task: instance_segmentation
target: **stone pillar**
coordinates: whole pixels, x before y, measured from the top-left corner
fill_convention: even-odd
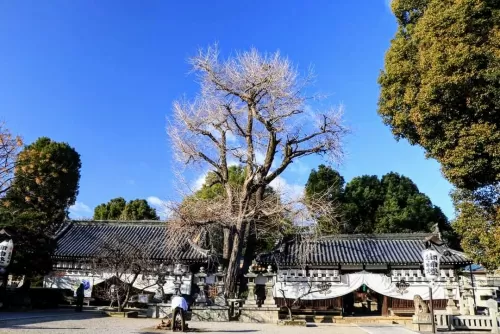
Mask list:
[[[498,325],[497,317],[499,316],[498,309],[498,304],[496,300],[490,299],[488,300],[487,300],[486,304],[489,310],[489,315],[492,319],[492,328],[491,332],[496,334],[500,333]]]
[[[273,297],[273,290],[274,284],[273,279],[276,275],[272,270],[272,266],[268,265],[267,272],[262,275],[266,277],[267,281],[265,285],[266,289],[266,297],[262,306],[265,307],[277,307],[277,306]]]
[[[468,300],[470,292],[470,286],[467,285],[469,284],[465,284],[463,287],[463,291],[461,296],[460,299],[460,304],[459,306],[461,315],[468,315],[470,314],[470,310],[468,302]]]
[[[184,274],[184,269],[183,269],[181,264],[176,264],[174,271],[173,269],[174,279],[174,285],[175,289],[174,291],[174,295],[179,296],[183,295],[182,294],[181,288],[182,282],[182,278]]]
[[[455,287],[451,281],[449,278],[445,287],[445,288],[447,292],[448,301],[447,302],[446,311],[448,315],[458,315],[459,313],[458,309],[455,304],[454,299],[455,296],[454,291]]]
[[[226,275],[222,266],[219,266],[218,269],[217,273],[215,275],[216,279],[217,295],[215,299],[215,304],[221,306],[226,306],[226,301],[224,293],[225,293],[225,275]]]
[[[199,289],[198,297],[196,298],[195,303],[195,304],[199,306],[203,306],[207,304],[207,300],[205,291],[206,283],[206,279],[207,275],[204,267],[201,267],[199,273],[195,274],[196,275],[194,276],[198,278],[198,282],[196,283]]]
[[[247,286],[248,288],[248,294],[246,300],[244,304],[244,307],[257,307],[257,302],[255,292],[256,282],[255,284],[255,279],[258,275],[253,272],[253,267],[251,266],[250,265],[248,273],[244,275],[248,280]]]

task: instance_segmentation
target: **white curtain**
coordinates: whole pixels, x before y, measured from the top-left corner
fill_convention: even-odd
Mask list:
[[[332,285],[328,288],[319,288],[318,286],[322,282],[314,282],[310,283],[304,282],[285,282],[279,281],[275,284],[273,293],[275,297],[283,298],[283,291],[286,298],[300,299],[307,300],[328,299],[343,296],[356,290],[364,284],[370,289],[380,294],[395,298],[409,300],[413,300],[415,295],[419,295],[425,300],[430,300],[428,284],[411,282],[409,286],[402,294],[396,286],[396,282],[392,282],[391,278],[383,274],[373,273],[363,271],[361,272],[341,275],[341,282],[328,282]],[[433,295],[433,299],[447,299],[446,295],[446,291],[442,285],[435,285],[432,289]],[[458,289],[455,288],[455,299],[458,299]]]

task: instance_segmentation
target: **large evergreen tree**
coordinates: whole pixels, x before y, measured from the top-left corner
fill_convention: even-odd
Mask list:
[[[343,177],[336,171],[329,167],[321,165],[317,170],[312,170],[306,185],[306,197],[322,196],[326,193],[330,199],[339,203],[341,228],[334,232],[371,234],[372,233],[428,232],[430,232],[436,224],[453,247],[457,247],[456,237],[453,233],[446,217],[439,208],[433,205],[428,196],[420,192],[418,188],[411,179],[393,172],[386,174],[380,179],[376,176],[366,175],[354,178],[343,187]]]
[[[55,233],[67,217],[69,207],[75,203],[79,188],[80,172],[81,165],[80,156],[75,150],[66,143],[56,142],[46,137],[42,137],[24,148],[19,155],[13,182],[3,201],[5,207],[10,208],[12,212],[21,212],[32,211],[36,214],[42,214],[37,223],[37,227],[49,235]]]
[[[78,193],[81,163],[79,154],[67,144],[53,141],[45,136],[22,149],[17,159],[13,182],[1,202],[0,217],[0,224],[14,232],[16,248],[11,269],[15,274],[25,274],[28,287],[32,275],[43,274],[51,269],[50,257],[56,245],[53,236],[67,218],[69,207],[74,204]]]
[[[485,266],[494,267],[500,265],[500,252],[490,251],[500,228],[500,194],[499,189],[500,177],[500,52],[500,4],[497,0],[392,0],[392,8],[398,22],[398,30],[386,55],[384,69],[379,78],[381,89],[378,112],[397,138],[405,138],[412,144],[418,144],[426,150],[427,155],[440,162],[444,176],[458,188],[455,197],[457,219],[453,224],[463,236],[464,250]],[[478,233],[479,229],[485,231],[481,238]]]

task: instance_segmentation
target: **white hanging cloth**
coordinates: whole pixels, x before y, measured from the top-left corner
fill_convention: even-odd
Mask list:
[[[422,282],[409,282],[409,286],[402,292],[396,287],[396,282],[392,282],[391,278],[383,274],[362,271],[362,272],[341,275],[341,282],[328,282],[329,286],[318,286],[323,282],[286,282],[280,281],[275,283],[273,293],[274,297],[309,300],[313,300],[328,299],[343,296],[356,290],[364,284],[370,289],[382,295],[395,298],[409,300],[413,300],[415,295],[419,295],[425,300],[429,300],[429,288],[427,284]],[[442,285],[435,284],[432,289],[433,295],[433,299],[447,299],[446,291]],[[455,289],[455,299],[458,299],[458,289]]]

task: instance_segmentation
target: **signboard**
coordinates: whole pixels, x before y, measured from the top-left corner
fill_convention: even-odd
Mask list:
[[[4,268],[8,266],[10,264],[13,248],[13,241],[11,240],[6,240],[0,243],[0,267]]]
[[[425,277],[429,280],[435,280],[439,278],[439,274],[440,260],[441,254],[434,250],[428,249],[427,249],[422,252],[424,269],[424,273]]]

